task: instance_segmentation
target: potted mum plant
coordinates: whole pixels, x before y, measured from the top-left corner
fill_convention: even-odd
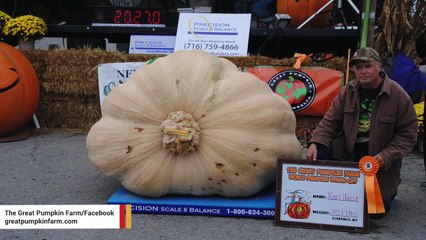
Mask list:
[[[4,29],[3,28],[7,21],[8,21],[12,18],[9,15],[1,11],[0,12],[0,29]]]
[[[34,49],[34,41],[41,38],[47,34],[47,26],[43,19],[32,15],[25,15],[9,19],[5,24],[2,30],[4,36],[18,39],[19,48],[22,50],[30,50]]]
[[[2,11],[0,11],[0,41],[4,41],[4,37],[2,31],[3,28],[7,21],[8,21],[12,18],[10,16]]]
[[[418,121],[418,133],[419,139],[418,143],[419,149],[422,153],[424,151],[423,146],[423,134],[425,134],[424,129],[424,107],[425,103],[423,100],[422,102],[414,104],[415,109]]]

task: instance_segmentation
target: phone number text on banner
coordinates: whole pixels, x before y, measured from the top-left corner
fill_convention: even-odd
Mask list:
[[[181,13],[179,16],[179,23],[177,31],[174,51],[185,50],[203,50],[217,56],[247,56],[248,43],[250,27],[250,14],[237,14],[193,13]]]

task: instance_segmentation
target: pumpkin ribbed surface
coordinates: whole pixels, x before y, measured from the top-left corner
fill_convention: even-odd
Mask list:
[[[87,145],[90,161],[107,176],[118,175],[124,187],[143,196],[161,196],[169,194],[208,195],[216,194],[232,197],[254,195],[275,180],[277,158],[296,158],[301,156],[300,144],[295,136],[296,119],[289,104],[284,99],[273,93],[269,86],[250,73],[243,73],[230,61],[214,56],[202,51],[182,51],[160,58],[136,71],[128,82],[115,88],[104,100],[102,118],[90,129],[87,139]]]
[[[32,64],[23,53],[7,43],[0,42],[0,136],[11,134],[19,129],[29,122],[36,111],[39,103],[40,93],[40,83],[36,72]]]

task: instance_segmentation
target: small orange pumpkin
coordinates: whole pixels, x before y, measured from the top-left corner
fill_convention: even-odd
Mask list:
[[[36,73],[31,63],[22,52],[7,44],[0,41],[0,136],[2,136],[13,132],[24,126],[32,117],[36,111],[39,102],[40,92],[40,84]]]
[[[319,9],[329,2],[329,0],[310,0],[283,0],[277,2],[277,12],[290,15],[291,21],[289,26],[293,28],[297,28],[299,26],[310,17],[316,13]],[[333,4],[329,4],[325,9],[306,24],[303,28],[322,28],[326,27],[326,25],[331,15]]]
[[[309,217],[310,213],[310,206],[308,203],[297,201],[299,202],[294,202],[288,205],[287,211],[289,216],[290,217],[296,219],[305,219]]]

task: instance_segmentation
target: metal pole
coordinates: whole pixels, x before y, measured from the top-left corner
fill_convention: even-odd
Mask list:
[[[357,7],[351,0],[347,0],[347,1],[351,6],[358,15],[360,13],[358,8]]]
[[[320,13],[327,7],[332,3],[335,1],[333,0],[331,0],[328,2],[316,12],[306,20],[299,26],[296,28],[299,29],[301,28],[305,25],[312,19]]]
[[[370,15],[371,4],[371,0],[364,0],[364,13],[362,14],[363,22],[362,28],[361,31],[361,38],[360,47],[366,47],[367,45],[368,32]]]

